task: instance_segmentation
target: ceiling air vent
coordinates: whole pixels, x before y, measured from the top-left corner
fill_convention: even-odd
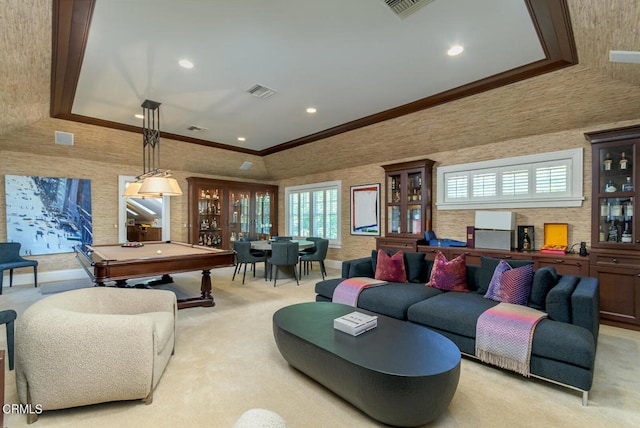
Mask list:
[[[259,84],[255,84],[247,89],[246,92],[258,98],[262,98],[263,99],[268,97],[276,93],[276,91],[274,90]]]
[[[402,18],[406,18],[408,16],[416,12],[416,11],[432,2],[434,0],[383,0],[391,9],[395,14]]]

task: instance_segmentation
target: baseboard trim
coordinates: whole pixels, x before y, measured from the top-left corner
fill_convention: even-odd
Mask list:
[[[43,283],[75,279],[82,279],[87,278],[87,273],[82,269],[68,269],[66,270],[58,270],[54,271],[38,272],[38,284]],[[33,271],[29,273],[14,274],[13,281],[13,285],[19,286],[24,285],[33,285]],[[340,269],[342,265],[342,261],[336,260],[329,260],[325,260],[325,266],[333,268]],[[7,270],[3,280],[3,285],[9,287],[9,274]]]
[[[342,261],[336,260],[331,260],[325,259],[325,266],[337,269],[341,269],[342,263]]]
[[[87,273],[82,269],[68,269],[66,270],[58,270],[54,271],[38,272],[38,284],[43,283],[75,279],[80,279],[87,278]],[[29,285],[33,285],[34,279],[33,270],[30,273],[14,274],[13,279],[13,286]],[[8,287],[9,285],[9,274],[7,270],[3,280],[3,286]]]

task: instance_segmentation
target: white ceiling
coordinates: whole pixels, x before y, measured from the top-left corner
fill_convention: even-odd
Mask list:
[[[524,1],[504,0],[436,0],[404,19],[397,17],[382,0],[253,0],[233,1],[211,0],[97,0],[72,109],[73,114],[137,126],[142,124],[133,114],[141,113],[140,104],[146,99],[162,102],[160,131],[259,151],[390,109],[546,58]],[[256,83],[278,91],[266,100],[254,97],[244,91]],[[464,44],[465,51],[457,57],[448,57],[445,51],[454,44]],[[177,64],[182,57],[191,60],[196,66],[188,71]],[[311,105],[319,111],[311,116],[304,110]],[[207,129],[202,131],[187,131],[192,124]],[[246,142],[238,142],[238,136],[246,137]]]

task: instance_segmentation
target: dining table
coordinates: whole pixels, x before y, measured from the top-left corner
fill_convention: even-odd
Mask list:
[[[251,241],[251,249],[256,250],[271,251],[271,246],[272,242],[278,242],[278,241],[266,240],[258,240],[254,241]],[[305,240],[292,240],[288,242],[291,242],[298,243],[300,250],[312,247],[314,246],[314,242]],[[281,242],[286,242],[288,241],[280,241]]]
[[[271,250],[271,246],[272,242],[291,242],[298,243],[299,249],[300,250],[313,247],[316,244],[312,241],[302,240],[279,241],[267,240],[256,240],[251,242],[251,250],[259,250],[263,251],[267,254],[267,258],[271,257],[270,256]],[[295,276],[292,268],[290,273],[285,269],[285,276]],[[265,271],[265,280],[267,279],[269,270],[268,267]],[[268,265],[268,261],[266,264]]]

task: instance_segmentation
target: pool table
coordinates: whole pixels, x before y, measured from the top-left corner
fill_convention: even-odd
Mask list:
[[[76,257],[92,279],[99,285],[104,285],[104,281],[115,281],[118,286],[125,287],[127,279],[162,275],[162,279],[151,284],[169,283],[173,281],[169,273],[187,272],[197,270],[202,270],[201,288],[201,297],[178,299],[178,305],[179,309],[197,306],[214,306],[210,274],[210,269],[234,265],[235,256],[233,251],[216,249],[197,245],[168,241],[151,242],[109,245],[85,245],[77,249]]]

